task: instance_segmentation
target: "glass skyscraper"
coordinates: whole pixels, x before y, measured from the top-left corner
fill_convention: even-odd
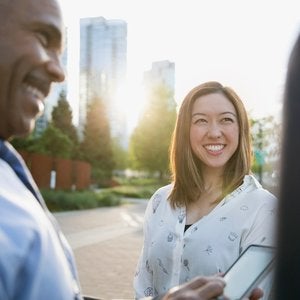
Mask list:
[[[105,103],[108,110],[108,114],[111,124],[112,135],[118,134],[119,128],[115,119],[119,117],[115,115],[115,97],[119,88],[124,82],[126,77],[127,61],[127,23],[122,20],[108,20],[102,17],[93,17],[80,19],[80,75],[79,98],[79,131],[82,132],[85,122],[88,103],[96,98],[101,98]]]

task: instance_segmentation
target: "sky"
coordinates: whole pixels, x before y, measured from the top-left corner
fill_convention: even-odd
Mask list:
[[[143,72],[151,69],[151,63],[157,61],[168,60],[175,63],[175,100],[179,105],[190,89],[204,81],[215,80],[232,87],[242,99],[245,104],[247,110],[252,117],[263,117],[271,114],[281,116],[282,97],[288,59],[293,45],[300,30],[300,0],[139,0],[60,0],[66,24],[69,28],[69,59],[74,67],[74,61],[78,60],[79,52],[79,17],[101,16],[107,19],[121,19],[127,21],[127,91],[119,103],[120,107],[127,115],[129,119],[129,127],[134,127],[143,108],[143,101],[141,101],[141,89]],[[76,84],[69,84],[70,98],[75,99],[73,106],[75,119],[77,106],[76,99],[78,84],[78,79],[75,71],[68,69],[68,80]]]

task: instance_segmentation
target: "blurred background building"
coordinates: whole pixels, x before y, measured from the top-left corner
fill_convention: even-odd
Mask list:
[[[126,77],[127,61],[127,23],[122,20],[107,20],[102,17],[94,17],[90,18],[84,18],[80,19],[80,65],[79,88],[79,133],[82,133],[85,123],[87,108],[90,102],[97,98],[105,102],[110,122],[112,136],[122,136],[126,129],[126,125],[125,120],[118,110],[115,98],[119,89],[124,83]]]
[[[150,92],[158,86],[163,86],[168,90],[170,98],[170,105],[174,105],[175,83],[175,63],[167,60],[162,60],[164,61],[157,61],[152,63],[152,66],[150,70],[144,72],[144,82],[145,90],[146,94]]]
[[[63,66],[67,72],[69,64],[79,63],[79,77],[78,100],[78,111],[72,113],[79,117],[76,123],[79,136],[82,139],[86,118],[87,110],[89,103],[95,99],[101,99],[104,103],[106,107],[111,131],[111,136],[118,139],[120,143],[124,148],[128,147],[129,136],[133,128],[129,126],[125,115],[118,106],[118,101],[127,101],[122,94],[122,90],[126,84],[127,68],[127,23],[123,20],[107,19],[100,17],[80,18],[79,29],[80,38],[79,41],[79,62],[75,62],[69,61],[67,53],[73,50],[67,48],[67,39],[68,33],[66,28],[66,35],[65,47],[62,59]],[[170,94],[170,104],[173,104],[175,91],[175,63],[168,60],[154,61],[150,69],[144,72],[143,77],[143,86],[146,97],[157,86],[163,86],[167,88]],[[50,121],[53,108],[57,103],[62,90],[68,95],[68,77],[67,75],[64,83],[54,84],[46,102],[44,114],[38,119],[36,127],[35,134],[40,135],[45,129]],[[136,99],[136,101],[144,101],[144,99]],[[133,105],[132,110],[137,109]]]

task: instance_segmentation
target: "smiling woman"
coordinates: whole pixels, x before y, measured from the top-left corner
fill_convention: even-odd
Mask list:
[[[225,272],[244,250],[251,244],[261,244],[272,245],[274,241],[273,236],[275,217],[274,210],[276,206],[276,198],[261,186],[251,172],[251,145],[249,120],[243,102],[232,89],[217,82],[207,82],[194,87],[184,99],[179,110],[171,148],[171,163],[173,179],[172,183],[157,190],[150,200],[145,215],[144,247],[140,256],[134,281],[135,292],[137,299],[147,296],[156,296],[175,286],[188,281],[192,278],[201,275],[207,276]]]

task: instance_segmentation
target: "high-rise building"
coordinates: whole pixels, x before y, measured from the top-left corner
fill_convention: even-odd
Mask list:
[[[175,83],[175,63],[167,60],[162,60],[164,61],[157,61],[152,63],[152,65],[151,69],[145,72],[144,73],[144,84],[146,92],[146,93],[151,92],[154,88],[158,86],[165,86],[170,94],[170,105],[172,106],[174,105]]]
[[[80,69],[79,104],[79,132],[82,133],[85,123],[88,104],[96,98],[102,99],[107,107],[112,136],[120,135],[120,130],[124,130],[124,120],[121,119],[116,108],[115,98],[119,88],[123,85],[126,77],[127,61],[127,23],[122,20],[107,20],[102,17],[95,17],[91,18],[82,18],[80,21]]]
[[[168,87],[169,89],[174,91],[175,83],[175,63],[167,60],[162,60],[164,61],[157,61],[152,63],[152,65],[151,69],[145,72],[144,75],[144,82],[148,85],[152,86],[155,85],[162,84]]]

